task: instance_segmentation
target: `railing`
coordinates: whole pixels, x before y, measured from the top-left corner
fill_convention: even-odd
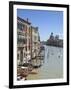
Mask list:
[[[17,44],[17,47],[25,47],[25,45],[23,44]]]
[[[17,28],[17,32],[23,34],[25,34],[25,32],[18,29]]]

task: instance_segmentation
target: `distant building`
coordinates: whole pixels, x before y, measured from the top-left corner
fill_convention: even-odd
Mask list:
[[[56,35],[55,38],[52,32],[49,39],[48,39],[46,43],[47,43],[47,45],[60,47],[63,47],[63,39],[59,39],[59,35]]]
[[[59,35],[56,35],[55,38],[55,40],[59,40]]]
[[[21,65],[25,63],[29,63],[29,62],[31,59],[33,55],[33,53],[36,57],[36,54],[34,54],[39,52],[40,42],[39,37],[40,37],[38,32],[38,28],[36,27],[31,26],[31,23],[27,20],[29,19],[25,20],[19,17],[17,17],[17,61],[18,65]]]
[[[52,34],[51,32],[50,39],[50,40],[54,40],[53,32]]]

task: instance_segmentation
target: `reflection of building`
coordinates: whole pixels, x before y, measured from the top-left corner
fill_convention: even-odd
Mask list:
[[[32,57],[30,56],[36,56],[36,53],[38,53],[40,45],[40,43],[38,29],[37,27],[32,27],[30,22],[27,20],[29,19],[25,20],[18,17],[17,18],[17,53],[18,65],[21,64],[21,65],[25,63],[29,63],[29,60],[30,62]]]
[[[59,47],[63,47],[63,40],[61,39],[59,39],[59,35],[56,35],[55,38],[52,32],[50,36],[50,37],[47,41],[47,45],[55,46]]]

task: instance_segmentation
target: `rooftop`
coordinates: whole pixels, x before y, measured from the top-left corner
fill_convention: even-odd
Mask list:
[[[25,20],[19,17],[17,17],[17,20],[21,20],[19,21],[24,22],[30,25],[31,24],[28,20],[28,18]]]

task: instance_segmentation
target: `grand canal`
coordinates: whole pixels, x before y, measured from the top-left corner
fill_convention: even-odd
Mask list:
[[[41,67],[34,70],[38,73],[34,74],[30,74],[27,76],[27,80],[31,80],[42,79],[51,79],[62,78],[63,76],[63,48],[58,47],[48,46],[44,45],[45,49],[45,56],[43,60],[43,63]]]

